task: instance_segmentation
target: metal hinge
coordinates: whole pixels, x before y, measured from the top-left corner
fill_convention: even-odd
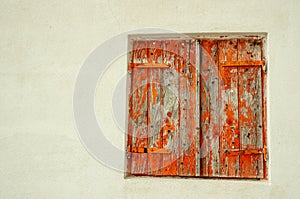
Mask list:
[[[171,150],[166,149],[162,148],[153,148],[137,147],[128,147],[127,152],[138,153],[171,153]]]
[[[245,150],[241,149],[242,150],[238,149],[235,149],[225,150],[224,153],[231,156],[244,155],[259,154],[263,154],[264,159],[266,162],[268,158],[267,149],[265,148],[261,148],[257,149],[243,149]]]
[[[128,72],[132,72],[130,71],[134,68],[153,69],[166,68],[170,68],[170,65],[169,65],[165,63],[130,63],[128,68]]]
[[[237,67],[241,66],[240,67],[244,66],[248,67],[255,66],[259,66],[263,67],[265,65],[265,61],[261,60],[254,60],[250,61],[225,61],[220,63],[221,66],[224,67]]]

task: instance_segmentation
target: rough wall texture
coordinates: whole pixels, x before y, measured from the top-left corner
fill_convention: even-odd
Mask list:
[[[0,198],[150,198],[164,196],[168,198],[188,197],[193,198],[206,197],[229,198],[240,198],[241,194],[244,198],[296,198],[300,194],[298,186],[300,177],[299,171],[300,165],[299,159],[300,153],[299,143],[300,137],[299,115],[300,111],[299,99],[300,95],[298,87],[300,83],[298,62],[300,17],[299,12],[300,6],[298,0],[281,1],[277,0],[229,1],[220,0],[216,1],[191,0],[187,1],[119,1],[115,0],[107,1],[35,1],[8,1],[1,3],[0,21],[1,29],[0,64],[1,70],[0,91],[0,148]],[[124,31],[147,26],[156,26],[182,32],[244,31],[269,32],[268,51],[270,68],[268,74],[268,102],[270,157],[270,182],[193,179],[165,179],[139,178],[123,179],[123,174],[105,167],[92,158],[85,150],[78,139],[74,125],[72,106],[72,92],[77,73],[82,63],[93,49],[112,36]],[[114,86],[112,79],[118,80],[126,70],[125,58],[114,63],[114,67],[109,71],[100,86],[98,92],[107,92],[107,98],[96,99],[96,107],[105,107],[98,113],[98,118],[105,121],[103,128],[110,132],[119,132],[112,119],[106,119],[111,117],[110,103],[112,95],[110,91]],[[123,148],[123,133],[107,135],[118,148]]]

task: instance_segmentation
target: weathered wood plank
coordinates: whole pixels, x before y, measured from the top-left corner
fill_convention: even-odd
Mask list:
[[[189,40],[191,41],[182,41],[181,48],[179,53],[183,60],[180,65],[179,91],[180,107],[180,133],[181,151],[180,174],[182,176],[196,176],[196,135],[197,129],[196,131],[197,124],[195,115],[196,105],[197,80],[196,67],[191,64],[195,64],[195,60],[191,61],[191,57],[195,57],[196,50],[196,42]]]
[[[241,149],[251,149],[262,148],[263,144],[262,143],[262,113],[261,78],[261,71],[260,67],[256,67],[252,66],[253,67],[244,67],[238,69],[239,81],[239,124],[241,139]]]
[[[186,122],[187,114],[187,98],[186,100],[187,92],[187,83],[185,73],[187,70],[187,66],[188,48],[187,49],[188,43],[189,42],[184,40],[179,42],[179,61],[178,65],[179,83],[178,91],[179,105],[179,123],[180,135],[179,142],[180,158],[179,175],[181,175],[187,173],[185,164],[184,160],[185,152],[187,149],[187,139],[186,141],[187,133],[187,120]]]
[[[201,40],[201,71],[200,69],[201,76],[200,83],[201,81],[201,91],[200,95],[201,99],[201,140],[201,176],[219,176],[219,137],[220,133],[219,122],[219,105],[218,86],[219,77],[218,68],[217,45],[218,45],[216,40]]]
[[[258,66],[251,66],[247,67],[243,67],[238,69],[239,77],[239,127],[241,139],[241,149],[247,150],[248,149],[259,149],[263,147],[263,129],[262,106],[262,89],[261,68]],[[263,154],[252,154],[250,155],[241,155],[240,158],[241,176],[248,178],[263,178]],[[238,47],[238,55],[239,61],[257,60],[261,60],[261,50],[260,41],[254,40],[239,40]]]
[[[147,92],[148,88],[147,81],[147,69],[132,69],[132,75],[133,81],[131,102],[132,104],[132,108],[130,111],[130,118],[134,121],[135,125],[133,130],[132,141],[132,147],[147,147],[148,140],[147,129]],[[132,157],[131,172],[133,174],[147,174],[147,153],[132,153]],[[145,63],[148,61],[147,52],[147,43],[144,41],[139,41],[136,49],[134,55],[134,63]]]
[[[132,146],[132,136],[134,128],[134,122],[132,118],[131,118],[133,111],[132,113],[133,107],[133,100],[132,96],[133,86],[133,72],[130,67],[130,64],[134,62],[135,50],[137,48],[138,42],[136,41],[131,41],[133,42],[128,45],[132,45],[129,50],[130,50],[128,59],[130,59],[129,63],[128,64],[128,72],[132,74],[129,74],[128,77],[129,88],[128,99],[128,116],[127,114],[128,119],[128,123],[127,140],[127,146],[126,159],[127,157],[126,166],[126,175],[130,174],[131,172],[132,158],[132,154],[130,149]]]
[[[220,67],[219,69],[221,78],[219,88],[221,114],[220,115],[221,132],[220,141],[220,176],[229,177],[236,177],[240,176],[239,160],[239,156],[226,155],[228,151],[234,149],[240,149],[240,143],[238,121],[239,116],[238,113],[238,74],[237,67]],[[219,41],[218,45],[219,55],[219,62],[228,61],[237,61],[237,40],[227,40],[223,41]]]
[[[194,67],[195,65],[196,75],[196,104],[195,115],[195,119],[197,122],[195,131],[196,135],[196,144],[195,148],[196,154],[195,153],[196,165],[196,170],[195,175],[200,177],[201,173],[201,148],[200,142],[201,144],[201,137],[200,139],[201,134],[200,131],[201,133],[200,126],[201,128],[200,117],[200,105],[201,101],[200,90],[200,52],[201,54],[200,47],[200,41],[198,40],[196,40],[195,47],[196,52],[191,54],[191,62]]]
[[[179,153],[179,133],[178,129],[179,125],[178,120],[179,116],[178,111],[178,71],[177,73],[178,67],[177,63],[178,51],[178,41],[174,40],[165,40],[164,43],[164,62],[169,65],[169,69],[162,69],[162,75],[161,80],[164,86],[163,87],[162,102],[163,106],[162,119],[163,124],[162,127],[161,132],[163,139],[163,148],[171,151],[171,153],[162,155],[163,157],[163,169],[162,171],[163,175],[178,175]]]
[[[196,59],[195,61],[196,55],[196,41],[194,40],[190,40],[189,43],[189,55],[187,65],[188,63],[187,80],[187,88],[188,94],[186,97],[188,101],[187,112],[187,138],[189,142],[189,148],[186,155],[186,159],[185,162],[188,162],[189,166],[189,170],[188,171],[185,175],[191,176],[195,176],[196,174],[196,151],[197,145],[200,143],[196,143],[197,132],[198,132],[196,128],[199,126],[199,119],[197,122],[195,114],[196,106],[197,84],[197,80]]]
[[[162,124],[161,119],[162,121],[162,117],[161,90],[161,69],[157,68],[148,68],[148,85],[149,83],[147,94],[148,92],[148,101],[147,105],[148,113],[148,119],[147,123],[148,131],[148,148],[157,148],[161,147],[160,144],[162,138],[160,136],[160,132]],[[162,154],[156,153],[148,153],[148,175],[162,175]],[[149,63],[155,64],[162,63],[162,47],[160,41],[148,41],[148,51]]]
[[[261,76],[262,74],[262,109],[263,127],[263,147],[267,150],[267,103],[267,85],[266,87],[267,79],[267,65],[264,65],[263,70]],[[264,162],[263,167],[264,165],[263,172],[263,178],[266,179],[268,178],[268,152],[266,151],[265,157],[264,158]],[[262,57],[261,59],[265,61],[266,59],[266,48],[263,46],[266,46],[266,38],[263,38],[261,44]],[[267,64],[266,62],[265,64]]]

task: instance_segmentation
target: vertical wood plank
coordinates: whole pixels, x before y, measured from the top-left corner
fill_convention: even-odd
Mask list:
[[[259,67],[253,67],[249,68],[239,68],[239,94],[240,98],[239,105],[239,122],[241,141],[241,149],[245,150],[254,149],[258,149],[262,148],[262,109],[261,82],[261,71]],[[263,178],[263,154],[252,154],[250,155],[241,155],[240,158],[241,176],[249,178]]]
[[[169,65],[169,69],[162,69],[162,76],[161,80],[163,84],[162,104],[163,104],[162,120],[163,124],[162,127],[161,132],[163,139],[163,148],[169,150],[171,153],[162,154],[163,158],[162,162],[163,166],[162,174],[170,176],[174,175],[178,175],[179,151],[178,147],[179,145],[178,137],[179,139],[178,122],[178,79],[178,67],[177,63],[178,41],[174,40],[165,40],[164,43],[164,62]]]
[[[180,131],[179,142],[180,157],[179,174],[180,175],[187,173],[185,170],[185,165],[184,158],[185,152],[187,149],[187,139],[186,141],[187,133],[187,125],[186,121],[187,115],[187,98],[186,100],[187,92],[187,83],[185,73],[187,70],[187,59],[188,47],[187,49],[188,42],[184,40],[183,40],[179,42],[179,62],[178,69],[179,79],[178,77],[179,85],[178,89],[179,103],[179,127]]]
[[[201,41],[197,40],[195,42],[195,51],[197,52],[191,54],[191,62],[194,67],[195,65],[196,75],[196,106],[195,113],[196,127],[195,131],[196,135],[196,145],[195,149],[196,153],[195,155],[196,163],[196,170],[195,174],[196,176],[200,176],[201,174],[201,149],[200,140],[201,142],[200,131],[201,133],[200,126],[201,128],[200,119],[200,105],[201,101],[200,94],[200,56],[201,52],[200,47],[200,42]]]
[[[261,84],[261,71],[260,67],[250,67],[238,68],[239,82],[239,123],[241,138],[241,149],[253,149],[262,148],[262,107]]]
[[[147,69],[132,69],[133,73],[132,76],[133,80],[132,95],[131,99],[132,103],[132,108],[130,111],[130,115],[135,124],[134,126],[132,138],[132,147],[147,147],[148,142],[147,127],[147,94],[148,90],[147,79]],[[132,156],[131,173],[133,174],[142,175],[147,174],[147,153],[134,153],[133,151]],[[134,57],[134,63],[144,63],[148,62],[147,42],[143,41],[138,41],[137,49],[135,50]]]
[[[238,67],[239,79],[239,127],[241,139],[241,150],[255,149],[259,149],[263,147],[263,131],[262,108],[262,89],[261,68],[258,66],[252,66],[248,67]],[[241,176],[248,178],[263,178],[263,154],[252,154],[250,155],[241,155],[240,158]],[[238,55],[239,61],[261,60],[261,48],[260,41],[256,40],[239,40],[238,47]]]
[[[161,69],[157,68],[152,69],[150,68],[146,70],[148,70],[148,82],[149,86],[148,91],[148,125],[147,123],[148,129],[148,148],[156,148],[160,147],[160,142],[161,138],[160,135],[162,115],[161,92]],[[158,153],[148,153],[148,175],[162,175],[162,155]],[[162,47],[160,41],[154,41],[150,40],[152,41],[148,41],[148,49],[149,63],[162,63]]]
[[[133,87],[133,72],[131,69],[130,64],[132,64],[134,62],[135,50],[136,49],[138,44],[137,41],[134,40],[130,45],[132,45],[129,50],[130,50],[128,59],[130,59],[130,60],[128,64],[128,73],[129,71],[128,78],[129,85],[128,102],[128,116],[127,114],[128,119],[128,123],[127,142],[127,156],[126,167],[126,175],[127,175],[131,174],[132,156],[130,149],[132,146],[132,136],[134,128],[134,122],[132,118],[133,108],[133,99],[132,95]]]
[[[196,143],[197,123],[195,115],[196,105],[197,79],[196,68],[195,66],[196,60],[190,60],[195,58],[196,48],[196,42],[191,40],[188,41],[183,41],[180,53],[184,60],[182,65],[180,65],[180,75],[179,82],[180,80],[179,92],[181,108],[180,124],[181,128],[185,127],[185,129],[182,133],[180,130],[181,142],[181,154],[182,154],[180,166],[180,176],[196,176]]]
[[[262,77],[262,109],[263,127],[263,146],[266,150],[267,148],[267,103],[266,105],[267,99],[267,90],[266,84],[267,80],[267,63],[265,63],[266,65],[265,65],[261,75]],[[267,152],[265,158],[264,156],[263,173],[263,178],[266,179],[268,178],[268,157]],[[266,38],[262,38],[261,42],[262,60],[266,60]]]
[[[201,123],[201,176],[219,176],[219,137],[220,133],[219,122],[219,107],[218,84],[219,80],[218,65],[218,60],[217,53],[218,45],[216,40],[201,40],[201,68],[200,73],[201,91],[200,95],[201,101],[201,109],[200,113]]]
[[[199,119],[197,119],[196,115],[197,105],[197,94],[198,96],[197,89],[197,78],[196,57],[196,41],[194,40],[190,40],[189,59],[189,66],[188,83],[189,93],[188,100],[189,104],[188,109],[188,120],[189,132],[188,136],[190,140],[190,146],[189,153],[190,163],[192,166],[189,173],[192,177],[196,175],[196,168],[197,164],[196,157],[197,150],[199,147],[199,140],[197,143],[197,136],[199,136],[199,123],[200,123]]]
[[[221,102],[220,103],[221,112],[220,115],[221,132],[220,141],[220,176],[229,177],[240,177],[239,155],[227,155],[230,150],[240,149],[240,143],[238,121],[239,116],[238,113],[238,74],[237,67],[219,67],[220,75],[221,76],[219,88],[219,93]],[[219,62],[228,61],[237,61],[237,48],[238,46],[236,38],[231,40],[219,41],[218,47],[219,53]]]

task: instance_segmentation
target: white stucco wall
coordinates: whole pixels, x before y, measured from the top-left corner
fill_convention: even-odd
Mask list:
[[[204,198],[208,197],[225,198],[270,198],[296,198],[300,196],[300,160],[300,116],[300,88],[299,50],[300,38],[300,1],[296,0],[253,0],[249,1],[227,0],[185,0],[145,1],[141,0],[121,1],[114,0],[102,1],[67,0],[63,1],[15,1],[3,1],[0,6],[0,70],[0,198],[162,198]],[[146,178],[123,179],[123,173],[105,167],[89,155],[81,144],[76,132],[72,107],[72,99],[74,84],[80,66],[94,48],[113,36],[122,32],[142,27],[159,27],[181,32],[268,32],[268,55],[269,59],[268,86],[268,105],[270,149],[270,178],[269,182],[198,179]],[[95,105],[98,120],[105,120],[103,128],[108,138],[119,148],[123,148],[124,137],[111,118],[111,90],[115,85],[112,79],[118,80],[126,69],[126,60],[124,56],[116,61],[98,86]],[[99,97],[99,92],[107,92],[106,97]]]

